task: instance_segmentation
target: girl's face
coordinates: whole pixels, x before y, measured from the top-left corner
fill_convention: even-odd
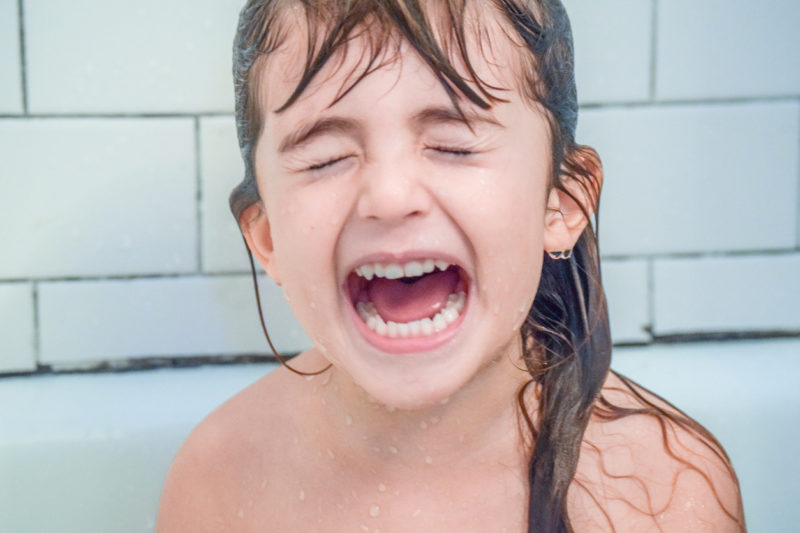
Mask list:
[[[289,51],[272,55],[263,73],[265,125],[255,153],[256,176],[265,211],[252,223],[252,247],[272,278],[281,283],[295,315],[320,352],[377,400],[396,407],[417,408],[443,401],[467,385],[497,373],[486,370],[494,360],[523,375],[510,365],[520,363],[519,329],[534,299],[542,265],[546,196],[551,156],[549,129],[544,113],[524,101],[515,88],[513,72],[501,66],[510,63],[473,53],[475,71],[488,85],[509,88],[497,95],[506,100],[485,111],[463,99],[463,109],[471,124],[462,122],[437,78],[406,44],[397,58],[368,75],[336,102],[344,86],[349,88],[360,61],[363,46],[354,40],[342,62],[333,57],[298,100],[279,115],[273,112],[289,97],[299,78],[299,56],[289,39]],[[493,49],[501,60],[514,52],[496,43]]]

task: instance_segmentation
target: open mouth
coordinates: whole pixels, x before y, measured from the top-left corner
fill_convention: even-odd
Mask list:
[[[376,335],[386,339],[421,339],[437,337],[456,326],[466,307],[469,281],[465,271],[459,266],[440,259],[422,259],[401,264],[395,263],[368,263],[360,266],[349,274],[346,285],[352,305],[366,328]]]

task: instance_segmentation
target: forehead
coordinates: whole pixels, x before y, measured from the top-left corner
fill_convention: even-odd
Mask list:
[[[433,9],[427,14],[430,26],[405,35],[390,21],[384,20],[377,14],[368,15],[356,23],[348,34],[335,36],[324,23],[317,23],[301,8],[286,9],[281,24],[284,37],[279,47],[262,61],[255,81],[257,99],[265,119],[317,94],[324,93],[329,99],[327,105],[331,106],[375,70],[397,68],[399,74],[408,63],[423,65],[433,74],[441,94],[446,95],[445,86],[449,86],[454,99],[459,102],[487,107],[495,101],[515,100],[532,69],[532,55],[497,9],[486,9],[492,2],[474,2],[454,25],[454,19]],[[436,1],[426,6],[441,6]],[[432,47],[427,39],[437,43]],[[329,47],[331,38],[336,43]]]

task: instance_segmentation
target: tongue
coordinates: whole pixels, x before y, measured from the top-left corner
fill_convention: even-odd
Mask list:
[[[369,299],[375,307],[379,315],[386,321],[391,321],[403,323],[432,317],[446,305],[448,296],[454,292],[460,278],[458,272],[452,269],[441,272],[437,272],[426,275],[411,283],[401,281],[378,278],[372,281],[368,288]]]

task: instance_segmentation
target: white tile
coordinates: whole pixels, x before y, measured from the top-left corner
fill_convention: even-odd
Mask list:
[[[204,272],[230,272],[247,270],[249,265],[240,231],[228,206],[228,198],[231,191],[244,177],[244,166],[239,150],[234,121],[233,117],[202,118],[200,127],[201,141],[202,211],[202,260]]]
[[[590,110],[583,113],[577,140],[596,147],[604,163],[605,181],[600,213],[600,245],[605,255],[748,250],[791,249],[795,246],[798,188],[798,150],[800,139],[797,102],[696,105]]]
[[[8,372],[30,370],[36,369],[36,363],[34,343],[34,310],[32,285],[28,283],[9,283],[0,285],[0,372]]]
[[[41,362],[68,364],[83,361],[111,360],[124,358],[251,354],[267,354],[269,350],[259,324],[251,279],[245,275],[202,278],[167,278],[128,280],[41,283],[39,291],[41,345]],[[305,349],[310,344],[283,299],[281,290],[269,280],[261,280],[262,299],[266,322],[274,344],[283,353],[293,353]]]
[[[0,84],[0,113],[21,113],[23,109],[21,74],[22,70],[21,64],[19,26],[19,21],[17,5],[17,0],[0,0],[0,73],[2,73]]]
[[[0,160],[4,161],[0,183],[0,248],[4,252],[0,264],[0,278],[20,278],[56,276],[107,275],[188,271],[196,268],[196,185],[193,122],[186,119],[60,119],[18,120],[0,120]]]
[[[232,109],[231,47],[242,0],[142,0],[134,2],[109,2],[105,0],[26,0],[25,8],[29,101],[31,112],[85,112],[107,113],[124,112],[164,112],[227,111]]]
[[[571,19],[576,59],[576,76],[579,98],[582,103],[593,102],[640,101],[649,99],[652,15],[650,2],[645,0],[608,0],[601,2],[594,0],[566,0],[564,3]]]
[[[654,264],[654,326],[656,334],[703,332],[779,330],[800,331],[800,254],[737,257],[666,259],[656,260]]]
[[[647,262],[643,260],[605,260],[602,264],[602,271],[603,283],[607,298],[609,310],[612,339],[614,343],[646,342],[651,339],[647,329],[650,324],[648,306],[648,269]]]
[[[800,49],[800,4],[795,0],[764,0],[757,2],[748,0],[663,0],[658,2],[657,93],[660,99],[695,99],[702,98],[788,95],[800,93],[800,71],[797,54]]]

